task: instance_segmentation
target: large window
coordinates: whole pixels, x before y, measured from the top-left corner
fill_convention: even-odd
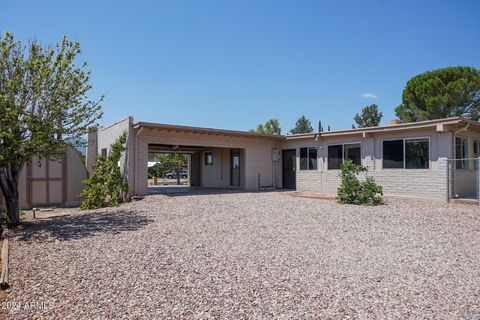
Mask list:
[[[464,160],[459,161],[455,161],[456,163],[456,168],[459,169],[468,169],[469,167],[469,161],[465,158],[469,158],[468,142],[468,138],[460,137],[456,137],[455,140],[455,158],[458,159],[464,159]]]
[[[429,169],[429,139],[409,139],[405,141],[405,169]]]
[[[300,148],[300,170],[317,170],[317,149],[312,147],[308,148]]]
[[[390,168],[413,169],[429,169],[429,138],[420,138],[418,139],[409,139],[389,140],[383,141],[383,168],[387,169]]]
[[[351,160],[355,163],[361,165],[361,147],[359,143],[352,143],[350,144],[332,145],[328,146],[328,157],[327,161],[328,165],[328,169],[339,169],[342,163],[346,160]]]
[[[213,156],[212,152],[205,152],[205,165],[213,165]]]

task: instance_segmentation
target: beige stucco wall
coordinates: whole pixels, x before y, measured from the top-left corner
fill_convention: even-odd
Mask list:
[[[205,165],[205,151],[200,152],[200,165],[201,185],[205,187],[230,187],[231,178],[230,165],[231,149],[227,148],[212,148],[208,150],[213,154],[213,165]],[[240,172],[240,177],[241,189],[245,184],[245,179],[244,172]],[[241,159],[240,168],[242,169],[245,165],[245,161],[243,155],[243,150],[241,150],[240,159]]]
[[[69,148],[67,155],[66,180],[66,199],[65,206],[76,206],[80,205],[81,201],[79,196],[85,185],[84,185],[83,181],[88,178],[88,174],[87,169],[80,156],[77,150],[73,148]]]
[[[446,179],[445,158],[452,158],[452,133],[442,133],[433,130],[412,130],[407,133],[387,133],[371,135],[364,138],[361,134],[339,137],[324,137],[315,142],[314,138],[294,140],[288,140],[282,144],[282,149],[297,149],[297,190],[314,191],[326,193],[335,193],[340,183],[339,170],[327,170],[327,151],[328,145],[357,142],[361,144],[362,164],[368,168],[368,175],[372,176],[383,186],[385,195],[393,195],[444,200],[446,191]],[[383,140],[388,139],[412,138],[415,137],[428,137],[430,141],[430,169],[382,169]],[[299,148],[309,146],[318,148],[318,169],[314,171],[298,170],[300,158]]]
[[[100,156],[102,149],[107,149],[107,155],[110,151],[110,147],[119,137],[123,132],[127,132],[127,136],[126,149],[121,158],[120,162],[120,166],[130,186],[134,186],[134,174],[135,142],[135,137],[133,133],[133,117],[127,117],[112,124],[106,127],[100,128],[96,134],[97,142],[88,141],[92,148],[96,148],[96,154]],[[93,152],[91,157],[95,157]],[[95,137],[95,134],[90,136]],[[133,194],[133,189],[131,191]]]
[[[192,146],[198,146],[216,148],[235,148],[242,149],[243,153],[244,173],[240,176],[244,177],[244,188],[247,190],[258,190],[258,176],[260,173],[260,182],[261,186],[270,186],[274,185],[275,169],[277,173],[277,186],[282,182],[278,179],[281,168],[280,163],[272,161],[272,150],[278,146],[277,140],[271,138],[249,137],[244,137],[232,135],[211,134],[188,132],[179,132],[144,128],[136,135],[135,170],[135,183],[132,187],[134,188],[136,194],[143,195],[148,194],[147,183],[148,144],[162,144]],[[223,186],[229,178],[229,173],[225,173],[225,177],[228,177],[220,186]],[[224,159],[229,159],[229,156],[224,155]],[[217,184],[210,181],[207,183]],[[218,170],[215,167],[211,170]],[[219,154],[214,158],[218,158]]]

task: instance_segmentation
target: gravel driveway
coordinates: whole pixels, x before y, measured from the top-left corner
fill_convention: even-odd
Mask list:
[[[56,318],[61,319],[114,319],[209,318],[300,319],[315,318],[392,319],[403,318],[480,319],[480,209],[475,206],[460,205],[454,206],[411,201],[391,201],[386,205],[375,207],[344,206],[331,201],[290,197],[285,193],[213,193],[209,194],[156,195],[118,208],[86,212],[73,212],[70,216],[48,221],[38,221],[17,234],[11,245],[11,287],[6,298],[10,305],[21,304],[9,312],[16,319]],[[25,302],[37,304],[25,309]]]

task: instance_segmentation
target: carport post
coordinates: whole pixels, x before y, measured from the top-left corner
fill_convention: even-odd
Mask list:
[[[445,160],[446,164],[446,201],[447,205],[449,203],[449,199],[450,193],[449,194],[450,184],[449,167],[449,160],[447,159]]]
[[[477,197],[478,203],[480,206],[480,156],[477,160]]]

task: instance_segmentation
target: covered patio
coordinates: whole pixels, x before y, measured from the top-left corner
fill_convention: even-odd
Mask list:
[[[148,153],[180,153],[188,156],[188,185],[183,188],[179,187],[169,186],[174,192],[189,190],[188,187],[203,188],[216,188],[246,190],[259,190],[266,187],[275,188],[281,184],[281,169],[279,161],[274,155],[279,148],[282,137],[277,135],[268,135],[237,131],[202,128],[140,122],[132,125],[132,133],[134,137],[135,151],[132,155],[135,165],[133,169],[135,173],[134,188],[136,194],[143,195],[150,193],[165,192],[156,187],[149,187],[147,182],[148,170]]]

